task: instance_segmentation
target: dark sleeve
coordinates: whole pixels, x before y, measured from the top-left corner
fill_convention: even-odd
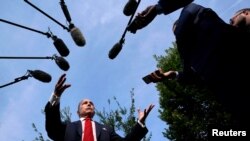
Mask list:
[[[200,19],[201,21],[202,13],[206,13],[203,11],[211,10],[208,8],[206,8],[200,5],[194,3],[190,3],[192,4],[189,4],[183,8],[177,21],[176,22],[176,27],[174,33],[177,39],[176,39],[177,41],[179,37],[184,37],[188,34],[194,34],[192,33],[195,32],[193,25],[194,26]]]
[[[179,72],[177,80],[179,83],[187,85],[185,84],[195,84],[201,81],[201,77],[200,79],[199,76],[191,69],[184,69],[184,70]]]
[[[193,67],[194,50],[196,49],[196,42],[197,42],[196,38],[197,34],[196,33],[195,22],[199,21],[200,19],[200,13],[202,13],[208,8],[205,8],[201,6],[194,3],[192,3],[184,7],[177,22],[176,23],[176,27],[174,33],[176,38],[177,48],[182,62],[183,70],[184,71],[179,72],[178,79],[177,79],[179,83],[186,84],[191,84],[198,81],[200,79],[196,71]]]
[[[145,137],[146,133],[147,135],[148,130],[145,126],[144,128],[142,127],[137,123],[132,129],[130,133],[127,134],[125,138],[120,137],[113,129],[111,132],[111,141],[141,141],[142,138]]]
[[[163,14],[165,14],[165,15],[170,13],[189,4],[195,0],[159,0],[158,3],[158,4],[161,8]]]
[[[205,66],[207,62],[209,55],[214,49],[218,45],[214,43],[219,39],[221,39],[216,36],[220,35],[221,27],[225,24],[212,9],[204,7],[194,3],[192,3],[184,7],[177,22],[176,23],[176,27],[174,33],[176,38],[176,42],[179,54],[183,64],[183,72],[179,76],[179,82],[189,84],[195,84],[204,82],[207,76],[204,76],[205,72],[212,68],[212,66],[210,67]]]
[[[58,104],[53,106],[48,102],[45,107],[45,125],[47,133],[47,134],[52,140],[57,141],[63,141],[64,139],[65,132],[66,126],[65,124],[61,122],[60,113],[60,105]]]

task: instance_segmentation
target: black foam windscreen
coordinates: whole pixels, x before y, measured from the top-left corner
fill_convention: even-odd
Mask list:
[[[51,81],[52,78],[51,77],[49,74],[40,70],[36,70],[32,71],[33,70],[28,70],[31,75],[32,76],[36,79],[43,82],[47,83]]]
[[[64,40],[59,39],[61,38],[58,38],[54,39],[54,45],[59,53],[60,55],[65,57],[69,55],[69,50],[63,41]]]
[[[137,1],[135,0],[129,0],[124,7],[123,11],[124,15],[129,16],[133,14],[136,10],[137,6]]]
[[[84,46],[86,43],[86,41],[84,37],[79,28],[75,27],[73,27],[70,31],[72,39],[73,39],[76,45],[80,46]]]
[[[65,60],[67,59],[62,58],[64,57],[55,56],[55,61],[56,63],[62,70],[67,71],[70,67],[69,63]]]
[[[122,48],[122,45],[119,41],[118,44],[117,42],[109,52],[109,58],[112,59],[113,59],[118,55]]]

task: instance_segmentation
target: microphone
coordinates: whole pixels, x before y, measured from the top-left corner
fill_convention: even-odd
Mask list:
[[[109,58],[112,59],[113,59],[118,55],[122,48],[122,44],[123,43],[119,42],[118,43],[117,42],[109,52]]]
[[[55,41],[53,43],[55,47],[59,53],[60,55],[65,57],[69,55],[69,50],[65,44],[62,39],[58,38],[56,37],[58,36],[52,36],[52,39]]]
[[[79,29],[80,28],[75,27],[74,24],[71,23],[71,19],[70,14],[64,1],[65,0],[61,0],[60,4],[61,6],[61,8],[68,22],[70,23],[69,28],[71,35],[71,36],[74,41],[76,45],[80,46],[84,46],[86,43],[86,41],[83,35]]]
[[[15,26],[29,30],[35,32],[39,33],[48,37],[48,38],[52,38],[54,41],[54,45],[59,53],[60,53],[61,56],[67,56],[69,53],[69,51],[67,47],[61,39],[57,38],[57,36],[53,35],[51,31],[47,32],[46,33],[32,28],[28,27],[15,23],[2,19],[0,19],[1,22],[4,22]]]
[[[124,8],[125,11],[128,11],[132,13],[132,14],[129,20],[126,28],[125,29],[119,42],[115,44],[111,50],[109,52],[109,58],[112,59],[113,59],[118,55],[122,48],[122,46],[125,41],[125,37],[128,30],[128,26],[131,22],[134,16],[135,12],[139,5],[141,0],[138,0],[138,5],[136,1],[137,0],[130,0],[129,1]],[[132,1],[136,2],[135,7],[135,9],[133,11],[129,10],[128,10],[131,5],[131,3]],[[124,13],[129,14],[131,13],[127,13],[126,12]]]
[[[67,71],[70,67],[68,62],[62,57],[60,57],[55,54],[53,56],[39,57],[22,57],[18,56],[20,57],[6,56],[0,56],[0,59],[48,59],[55,60],[55,62],[59,67],[61,69],[65,71]]]
[[[27,80],[29,77],[33,77],[38,80],[46,83],[50,82],[52,78],[51,77],[49,74],[40,70],[36,70],[32,71],[33,70],[28,70],[26,74],[20,77],[13,79],[15,80],[11,82],[0,86],[0,88],[2,88],[13,84],[19,82],[23,80]]]
[[[70,30],[71,36],[74,41],[76,45],[80,46],[84,46],[86,43],[86,41],[84,37],[79,28],[75,27],[74,24],[71,23],[69,27],[70,27]]]
[[[71,22],[71,19],[70,14],[68,10],[66,5],[65,4],[64,0],[61,0],[60,4],[63,12],[68,22]]]
[[[58,66],[63,70],[66,71],[70,68],[69,63],[65,60],[67,59],[65,59],[62,57],[61,57],[54,55],[53,58]]]
[[[129,16],[133,14],[136,10],[137,8],[137,4],[138,4],[136,0],[129,0],[124,7],[123,11],[124,15]]]
[[[30,75],[28,76],[31,76],[38,80],[46,83],[50,82],[52,78],[51,77],[49,74],[40,70],[36,70],[32,71],[33,70],[28,70],[28,71]]]

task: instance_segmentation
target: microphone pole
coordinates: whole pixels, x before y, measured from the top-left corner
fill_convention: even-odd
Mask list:
[[[142,0],[138,0],[138,2],[135,9],[130,18],[124,31],[121,38],[120,38],[119,42],[115,44],[111,50],[109,52],[109,58],[112,59],[113,59],[118,55],[122,48],[123,43],[124,45],[125,40],[125,36],[128,30],[128,26],[129,26],[134,16],[139,5],[141,1]]]
[[[48,59],[55,60],[55,62],[58,66],[59,68],[65,71],[67,71],[70,67],[68,62],[62,57],[60,57],[55,54],[53,56],[39,57],[25,57],[21,56],[17,57],[11,56],[0,56],[0,59]]]
[[[53,35],[53,34],[50,30],[49,28],[49,32],[44,32],[28,27],[18,24],[2,19],[0,19],[0,21],[19,27],[35,32],[42,34],[46,36],[48,37],[46,38],[52,38],[53,42],[54,40],[54,45],[59,53],[60,53],[61,56],[68,56],[69,52],[69,50],[63,41],[59,38],[56,37],[58,36]]]
[[[76,44],[76,45],[80,46],[84,46],[86,43],[85,39],[80,30],[76,27],[75,27],[73,23],[71,23],[71,18],[68,10],[66,4],[65,6],[65,2],[63,1],[60,2],[61,7],[65,16],[67,20],[68,23],[69,21],[69,26],[67,27],[62,24],[43,11],[33,4],[27,0],[24,0],[25,2],[40,12],[46,16],[50,19],[58,24],[69,32],[70,32],[73,39]]]
[[[22,25],[11,22],[3,19],[0,19],[0,21],[13,25],[19,27],[29,30],[35,32],[45,35],[49,38],[51,37],[51,33],[50,35],[47,31],[46,33],[38,30],[27,27]]]
[[[49,56],[43,57],[14,57],[10,56],[12,57],[8,56],[0,56],[0,59],[51,59],[53,58]]]
[[[52,17],[46,13],[36,6],[27,0],[24,0],[25,2],[40,12],[46,16],[59,25],[64,29],[66,29],[69,33],[70,29],[62,24]]]
[[[120,41],[124,40],[125,41],[125,39],[124,39],[126,34],[128,30],[128,24],[129,26],[134,16],[139,5],[141,1],[142,0],[138,0],[138,2],[134,11],[130,18],[124,31],[120,40]]]
[[[1,88],[11,85],[20,81],[28,79],[29,76],[25,75],[14,79],[14,81],[3,85],[1,86],[0,87]]]

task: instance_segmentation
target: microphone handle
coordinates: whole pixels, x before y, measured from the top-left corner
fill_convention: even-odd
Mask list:
[[[138,2],[134,11],[129,20],[127,24],[127,26],[124,31],[122,35],[121,39],[122,41],[124,37],[125,39],[126,32],[128,31],[128,27],[130,24],[134,16],[139,5],[141,1],[142,0],[138,0]]]
[[[68,10],[66,4],[65,6],[65,2],[62,0],[61,0],[60,5],[61,3],[61,7],[66,18],[69,23],[71,22],[71,19],[70,14]]]

